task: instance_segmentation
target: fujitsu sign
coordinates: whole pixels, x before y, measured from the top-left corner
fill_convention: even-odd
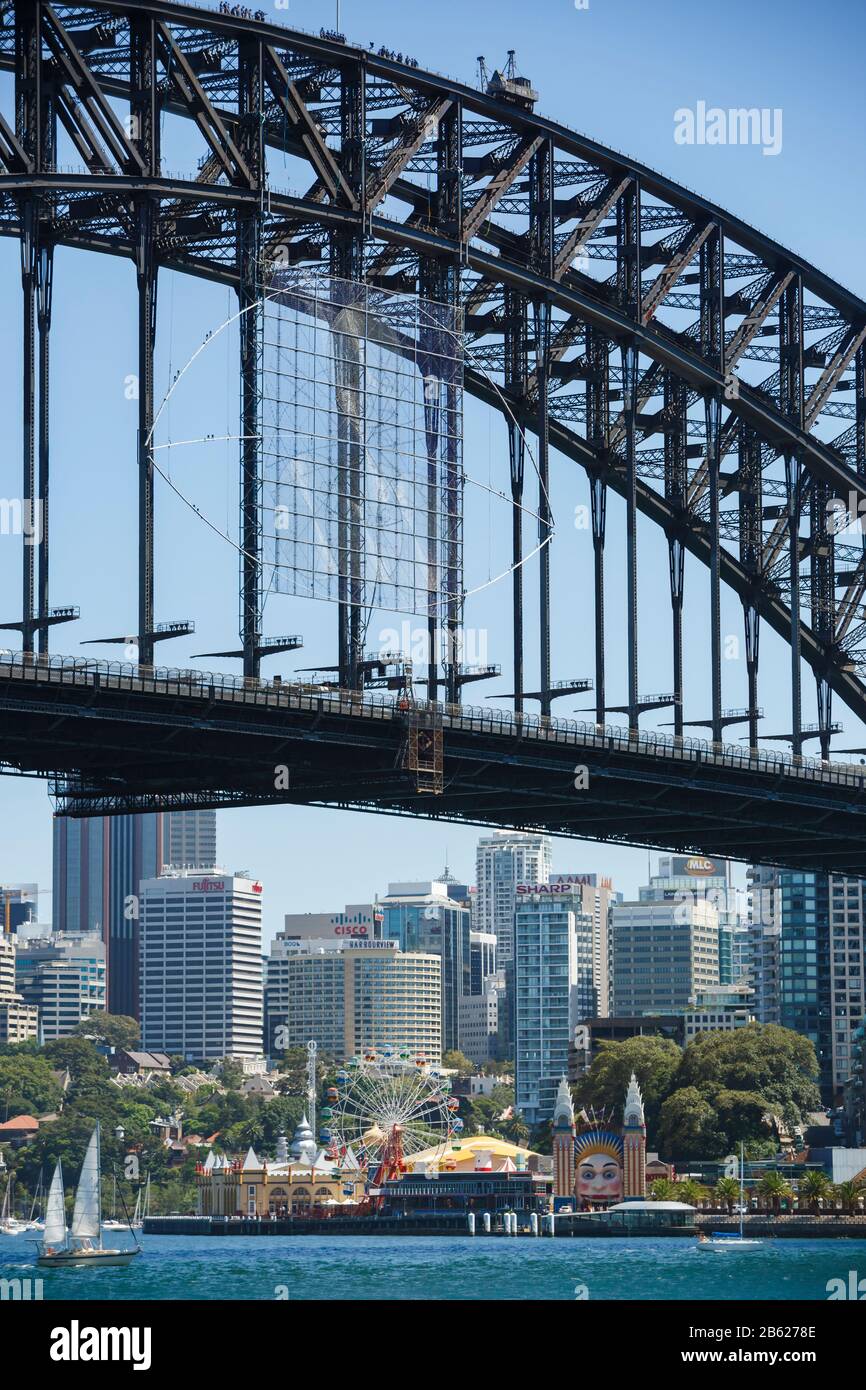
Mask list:
[[[205,879],[193,882],[193,891],[201,892],[224,891],[225,885],[224,880],[216,880]]]

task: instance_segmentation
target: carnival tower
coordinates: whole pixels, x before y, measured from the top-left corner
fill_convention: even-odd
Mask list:
[[[558,1090],[553,1117],[553,1152],[554,1196],[569,1198],[574,1195],[575,1181],[575,1114],[570,1090],[567,1079],[563,1074]]]
[[[646,1124],[642,1097],[636,1076],[632,1073],[626,1094],[623,1123],[623,1195],[625,1200],[646,1198]]]

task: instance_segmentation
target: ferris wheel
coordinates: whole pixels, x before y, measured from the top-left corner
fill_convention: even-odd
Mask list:
[[[458,1114],[459,1103],[451,1094],[451,1081],[419,1053],[368,1050],[339,1069],[321,1115],[324,1139],[327,1133],[332,1154],[338,1159],[351,1151],[361,1165],[371,1170],[403,1166],[415,1154],[430,1151],[431,1161],[436,1161],[464,1128]]]

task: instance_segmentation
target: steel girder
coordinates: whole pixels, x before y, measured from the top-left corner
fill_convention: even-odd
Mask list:
[[[435,706],[444,734],[442,794],[432,795],[405,773],[402,750],[426,707],[407,708],[398,698],[231,679],[205,672],[145,671],[133,664],[85,663],[56,657],[45,663],[20,657],[0,661],[0,700],[5,714],[0,742],[0,770],[27,771],[52,778],[61,813],[81,816],[201,806],[286,804],[318,805],[545,830],[555,834],[638,845],[863,877],[866,872],[866,775],[863,770],[793,759],[778,752],[752,752],[577,723],[468,707]],[[290,767],[290,785],[275,791],[274,769]],[[588,772],[587,785],[575,790],[576,763]]]
[[[529,110],[388,57],[258,21],[151,0],[61,4],[19,0],[0,9],[0,68],[16,74],[15,128],[0,122],[0,230],[25,245],[25,337],[36,280],[33,245],[80,247],[133,259],[139,276],[142,370],[150,363],[157,268],[168,267],[233,285],[249,300],[253,262],[278,242],[297,264],[323,260],[381,285],[437,291],[465,309],[470,354],[489,369],[466,374],[469,391],[501,409],[492,375],[521,426],[538,433],[542,473],[550,445],[585,467],[591,482],[596,553],[595,615],[598,718],[604,715],[603,568],[605,488],[626,497],[632,531],[637,510],[664,528],[671,550],[675,698],[681,701],[682,675],[676,640],[683,551],[688,550],[711,568],[713,698],[709,724],[718,743],[722,724],[718,591],[724,581],[741,596],[746,620],[750,735],[757,737],[757,624],[762,618],[792,644],[792,744],[799,749],[799,651],[817,676],[824,754],[829,748],[829,691],[866,720],[866,688],[861,677],[866,571],[862,557],[841,574],[827,513],[834,504],[866,506],[866,304],[780,244],[664,176]],[[258,671],[257,459],[246,449],[241,627],[247,675]],[[194,178],[169,177],[170,154],[158,147],[161,116],[185,116],[201,133],[203,160]],[[142,458],[140,624],[145,655],[153,622],[152,501]],[[49,625],[47,538],[35,603],[33,575],[24,575],[23,644]],[[357,682],[358,606],[347,600],[342,609],[340,666],[345,684]],[[550,708],[549,596],[542,578],[539,653],[542,713]],[[636,584],[631,583],[628,710],[633,727],[639,718]],[[25,496],[33,497],[34,386],[32,368],[25,386]],[[515,691],[523,696],[522,594],[515,579]],[[291,160],[303,196],[278,191],[274,151]],[[521,446],[511,439],[516,548],[523,491]],[[245,414],[251,421],[255,334],[244,345]],[[63,172],[59,140],[72,148],[80,168]],[[655,455],[664,461],[663,487],[653,486]],[[754,499],[783,493],[784,510]],[[547,526],[543,485],[538,514]]]

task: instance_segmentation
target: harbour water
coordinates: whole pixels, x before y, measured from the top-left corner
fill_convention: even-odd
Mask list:
[[[645,1238],[613,1240],[437,1237],[289,1237],[259,1238],[145,1237],[143,1256],[126,1269],[45,1271],[35,1268],[35,1248],[25,1237],[0,1237],[0,1280],[42,1280],[43,1299],[218,1300],[576,1300],[827,1300],[829,1280],[849,1280],[851,1270],[866,1280],[866,1240],[771,1240],[758,1249],[713,1254],[698,1250],[696,1241]]]

